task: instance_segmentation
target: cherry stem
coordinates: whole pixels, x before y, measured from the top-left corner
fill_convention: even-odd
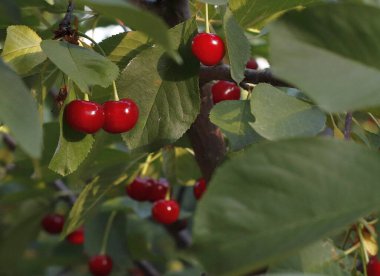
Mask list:
[[[40,161],[38,159],[34,159],[34,157],[32,160],[34,171],[32,178],[36,180],[38,180],[42,178],[42,171]]]
[[[119,101],[120,100],[119,97],[115,81],[113,81],[113,87],[114,97],[115,101]]]
[[[371,235],[372,237],[377,238],[377,234],[371,227],[370,223],[365,220],[366,219],[361,218],[360,220],[359,218],[359,222],[363,225],[363,227],[367,229],[367,230]]]
[[[368,112],[368,114],[377,126],[380,130],[380,124],[376,117],[370,112]]]
[[[104,234],[101,247],[100,254],[101,255],[105,255],[107,247],[108,239],[110,232],[112,224],[116,216],[117,212],[118,211],[113,211],[110,216],[107,222],[107,223]]]
[[[84,99],[87,101],[89,101],[89,97],[87,93],[85,93]]]
[[[89,40],[97,47],[104,57],[108,56],[106,54],[100,45],[92,38],[83,33],[78,32],[78,35],[85,38]],[[115,81],[113,81],[113,87],[114,97],[115,101],[119,101],[120,100],[117,89]]]
[[[205,6],[205,10],[206,24],[206,33],[210,33],[210,29],[209,14],[208,5],[206,2]]]
[[[143,163],[143,167],[141,171],[141,176],[145,176],[151,163],[153,158],[153,154],[151,154],[153,153],[149,154],[144,164]]]
[[[106,57],[107,56],[106,54],[100,45],[92,38],[84,33],[80,32],[78,32],[78,35],[81,37],[85,38],[89,40],[98,48],[102,55]]]
[[[367,271],[367,266],[366,268],[368,261],[369,263],[369,258],[364,245],[364,238],[362,234],[362,228],[363,228],[361,224],[360,223],[357,227],[357,233],[359,237],[361,253],[361,256],[363,267],[364,276],[368,276]]]

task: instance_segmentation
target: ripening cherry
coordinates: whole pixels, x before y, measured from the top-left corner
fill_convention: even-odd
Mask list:
[[[213,101],[214,104],[227,100],[239,100],[240,98],[241,93],[240,89],[235,83],[227,81],[218,81],[213,85],[211,89]]]
[[[65,106],[64,115],[65,120],[68,125],[73,129],[79,132],[90,134],[95,133],[103,127],[105,117],[104,116],[104,112],[102,106],[94,102],[82,100],[74,100]]]
[[[247,68],[255,70],[259,69],[258,68],[258,64],[256,60],[257,59],[252,58],[247,62],[246,67]]]
[[[117,101],[108,101],[103,104],[105,119],[103,127],[104,130],[110,133],[121,133],[126,132],[132,129],[136,124],[138,120],[139,115],[139,111],[138,107],[134,101],[130,99],[122,99]]]
[[[84,243],[84,228],[82,227],[74,231],[69,234],[66,238],[67,241],[72,244],[79,245],[80,245]]]
[[[165,199],[169,189],[169,183],[166,179],[162,178],[158,180],[151,180],[152,184],[152,185],[149,190],[149,199],[152,203],[153,202],[160,200]]]
[[[367,272],[368,276],[380,276],[380,263],[377,257],[372,257],[367,265]]]
[[[112,270],[113,265],[113,261],[112,260],[109,256],[105,255],[96,255],[91,258],[88,263],[89,269],[93,276],[106,276],[110,274]]]
[[[135,200],[140,201],[144,201],[149,200],[151,186],[154,185],[148,179],[140,177],[136,177],[135,180],[126,187],[126,191],[129,196],[130,197]]]
[[[199,178],[201,179],[198,179],[194,186],[193,190],[195,198],[198,200],[202,197],[203,194],[206,190],[206,180],[203,178]]]
[[[179,215],[180,211],[180,208],[177,202],[173,200],[159,200],[154,203],[152,209],[152,217],[158,222],[164,224],[171,224],[178,220]]]
[[[218,35],[210,33],[199,33],[193,38],[192,43],[192,51],[199,61],[205,65],[210,66],[218,64],[223,58],[225,53],[225,46],[223,41]]]
[[[63,216],[59,214],[48,214],[42,219],[41,223],[42,227],[47,233],[52,234],[60,234],[62,231],[64,226],[65,220],[64,216]]]

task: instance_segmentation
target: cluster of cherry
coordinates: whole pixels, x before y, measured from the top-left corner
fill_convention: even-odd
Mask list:
[[[138,107],[134,101],[130,99],[122,99],[117,101],[108,101],[101,105],[95,102],[83,100],[75,100],[66,105],[64,112],[64,117],[68,125],[73,129],[77,131],[89,134],[95,133],[102,128],[107,132],[112,133],[121,133],[129,131],[136,125],[139,115],[139,111]]]
[[[207,66],[211,66],[216,65],[221,62],[225,54],[225,46],[223,41],[218,35],[210,33],[199,33],[193,38],[192,45],[192,52],[198,59],[201,63]],[[229,100],[239,100],[241,96],[241,92],[239,86],[232,82],[228,81],[217,81],[212,87],[212,93],[213,103],[215,104],[222,101]],[[258,69],[258,64],[255,59],[251,59],[246,63],[246,68],[252,69],[254,70]]]

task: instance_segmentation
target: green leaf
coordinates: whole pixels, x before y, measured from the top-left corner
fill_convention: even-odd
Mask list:
[[[323,109],[330,112],[340,112],[380,106],[380,95],[378,91],[380,84],[380,54],[378,50],[379,40],[375,33],[380,32],[380,9],[369,6],[350,4],[330,4],[287,14],[280,20],[272,25],[270,29],[270,46],[271,61],[274,73],[280,78],[293,84],[302,90]]]
[[[108,193],[109,193],[130,176],[133,174],[142,158],[146,156],[144,153],[144,155],[130,156],[124,153],[123,158],[118,165],[110,167],[105,167],[103,171],[97,172],[91,182],[84,187],[71,210],[67,221],[65,225],[64,236],[73,231],[82,225],[87,217],[94,212],[95,208],[105,200]]]
[[[256,119],[254,123],[250,123],[253,128],[261,135],[267,139],[272,140],[295,137],[313,136],[322,131],[325,126],[326,117],[325,114],[316,107],[310,104],[297,99],[297,98],[290,96],[268,84],[259,84],[254,90],[251,100],[251,110]]]
[[[103,40],[99,45],[103,49],[107,56],[110,60],[118,65],[121,70],[125,68],[125,67],[137,54],[151,46],[148,42],[149,42],[149,38],[143,33],[135,31],[135,32],[122,33]]]
[[[76,83],[82,92],[89,92],[89,86],[98,85],[102,87],[107,87],[111,85],[114,80],[118,77],[119,71],[116,65],[104,57],[92,50],[64,42],[60,41],[46,40],[41,43],[42,49],[51,61],[72,80]]]
[[[91,134],[87,134],[81,133],[71,129],[66,123],[63,116],[64,112],[64,107],[63,107],[60,114],[60,135],[56,151],[49,164],[49,169],[50,169],[59,174],[65,176],[75,171],[79,166],[85,159],[91,150],[94,140],[93,136]],[[75,98],[75,91],[71,90],[68,95],[65,104],[67,104]]]
[[[131,61],[122,73],[117,83],[120,97],[127,97],[133,99],[139,107],[140,113],[136,127],[122,136],[127,145],[131,149],[141,149],[146,148],[155,149],[163,145],[173,142],[182,136],[191,126],[199,112],[200,104],[198,82],[198,75],[199,63],[191,53],[191,39],[197,31],[196,25],[193,19],[181,24],[170,30],[170,35],[175,42],[184,60],[184,65],[178,65],[168,58],[161,47],[154,47],[143,51]]]
[[[193,154],[190,153],[187,149],[176,147],[175,150],[175,165],[177,182],[180,184],[185,185],[193,184],[195,179],[202,177],[202,174]]]
[[[246,66],[246,64],[250,56],[250,44],[247,38],[244,33],[244,30],[239,26],[230,10],[227,9],[223,19],[223,25],[228,52],[229,59],[231,68],[231,75],[236,83],[240,83],[245,77],[244,73]]]
[[[226,162],[218,168],[204,196],[197,207],[193,231],[195,236],[195,249],[198,254],[198,258],[203,264],[208,272],[214,275],[241,275],[267,265],[354,222],[359,218],[379,208],[380,187],[378,183],[380,171],[376,169],[380,166],[380,157],[378,153],[350,142],[318,138],[311,138],[258,144]]]
[[[98,11],[103,15],[112,19],[117,18],[123,21],[128,27],[145,33],[163,47],[171,57],[179,63],[181,62],[181,58],[174,49],[172,41],[168,33],[168,25],[159,17],[150,12],[142,10],[133,5],[121,0],[110,0],[106,1],[98,0],[83,0],[83,3]]]
[[[33,30],[26,26],[9,26],[7,29],[7,34],[2,55],[3,60],[14,70],[19,74],[26,74],[35,67],[45,61],[47,57],[42,51],[40,44],[42,40]]]
[[[218,126],[227,137],[230,143],[231,150],[235,151],[243,148],[253,143],[263,140],[263,138],[254,130],[250,124],[254,122],[254,118],[255,119],[251,113],[250,101],[243,100],[239,101],[227,101],[221,102],[214,106],[210,114],[210,119],[212,123]]]
[[[130,197],[122,196],[123,197],[119,197],[113,198],[104,202],[100,209],[103,211],[122,211],[128,213],[136,214],[141,218],[147,218],[151,216],[151,214],[152,204],[148,202],[141,202],[131,199]]]
[[[41,154],[43,137],[42,133],[42,129],[37,108],[37,103],[20,78],[0,60],[0,92],[1,96],[0,107],[0,120],[10,128],[13,136],[20,145],[22,149],[26,151],[26,153],[35,158],[39,158]]]
[[[242,27],[247,28],[251,27],[260,28],[266,24],[270,20],[275,18],[284,12],[290,9],[296,8],[298,6],[304,6],[309,5],[315,3],[321,2],[321,0],[289,0],[285,1],[273,0],[229,0],[229,6],[238,22]]]
[[[276,274],[282,272],[282,273],[286,272],[290,273],[293,272],[316,273],[323,275],[345,276],[349,276],[353,260],[350,260],[348,256],[344,256],[344,252],[338,249],[334,246],[333,242],[329,240],[319,241],[301,250],[294,255],[280,263],[274,265],[269,268],[267,272]],[[343,256],[340,258],[337,256]]]

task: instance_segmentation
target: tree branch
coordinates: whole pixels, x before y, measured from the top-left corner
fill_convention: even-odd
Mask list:
[[[197,162],[201,170],[203,176],[207,183],[209,182],[213,173],[216,168],[224,158],[226,151],[226,145],[221,130],[216,126],[210,122],[209,117],[210,112],[213,105],[211,97],[211,85],[206,85],[200,88],[201,94],[201,108],[200,113],[188,132],[194,151]]]
[[[202,65],[200,69],[200,81],[202,85],[213,80],[220,80],[233,81],[230,71],[230,66],[225,64],[221,64],[212,67],[204,66]],[[245,72],[245,79],[242,81],[256,84],[261,83],[268,83],[275,86],[290,87],[295,87],[291,85],[274,77],[269,69],[262,70],[258,70],[246,69]]]

